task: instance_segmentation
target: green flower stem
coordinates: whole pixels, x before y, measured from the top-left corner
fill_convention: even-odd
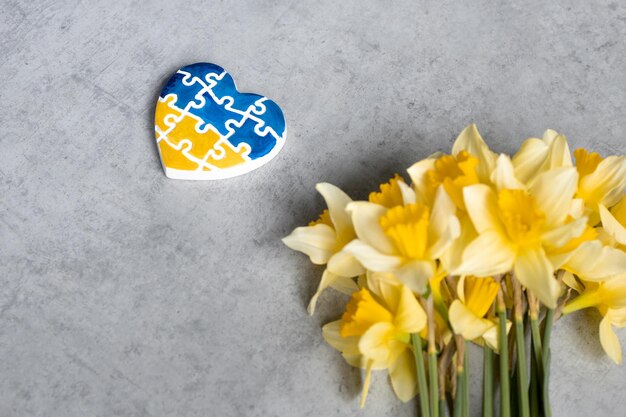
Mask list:
[[[493,351],[485,344],[483,348],[483,354],[484,358],[483,362],[484,366],[483,371],[483,417],[494,417],[493,384],[493,376],[494,368],[493,370],[494,355]]]
[[[463,389],[463,417],[469,417],[470,393],[470,385],[469,374],[470,370],[469,365],[469,358],[468,349],[465,349],[464,360],[464,371],[463,376],[464,374]]]
[[[419,392],[419,400],[421,415],[422,417],[426,417],[430,416],[430,412],[428,396],[428,388],[422,350],[422,340],[419,333],[413,333],[411,337],[416,366]]]
[[[463,417],[463,392],[464,388],[463,386],[465,378],[464,377],[464,373],[462,368],[457,368],[457,373],[456,394],[454,404],[453,417]]]
[[[510,417],[510,391],[508,370],[509,372],[508,351],[507,323],[506,308],[503,297],[502,288],[500,288],[498,293],[497,306],[497,310],[499,321],[498,337],[499,339],[499,360],[500,382],[500,417]]]
[[[430,405],[431,417],[438,417],[439,412],[438,391],[437,360],[437,354],[435,342],[435,331],[434,312],[433,297],[432,292],[427,299],[428,331],[428,361],[429,371]]]
[[[533,352],[531,359],[531,372],[529,393],[530,405],[530,415],[534,417],[535,416],[540,416],[539,409],[540,408],[539,401],[539,388],[538,383],[539,379],[538,374],[538,367],[536,359]]]
[[[429,371],[430,402],[431,406],[431,417],[438,417],[439,413],[438,387],[437,374],[437,362],[436,351],[432,352],[429,347],[428,357]]]
[[[551,417],[551,410],[549,394],[550,359],[551,358],[550,345],[551,334],[554,318],[555,309],[548,309],[544,321],[544,326],[542,350],[543,368],[542,395],[543,413],[545,417]]]
[[[542,345],[541,341],[539,328],[537,315],[532,313],[530,315],[530,321],[533,353],[536,361],[538,378],[543,379],[543,372]]]

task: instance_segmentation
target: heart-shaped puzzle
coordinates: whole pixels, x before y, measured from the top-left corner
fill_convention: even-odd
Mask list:
[[[211,180],[226,178],[244,174],[265,164],[278,154],[285,142],[286,132],[285,120],[282,111],[276,103],[261,95],[238,92],[233,79],[222,67],[208,63],[198,63],[180,68],[168,81],[161,93],[156,106],[155,119],[156,140],[166,177],[177,179]]]

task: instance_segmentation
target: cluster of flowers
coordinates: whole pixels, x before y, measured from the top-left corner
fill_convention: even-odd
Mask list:
[[[286,245],[309,256],[313,264],[326,265],[319,287],[307,308],[312,315],[320,293],[329,287],[351,296],[341,319],[323,326],[323,336],[351,365],[365,370],[361,406],[365,404],[372,370],[388,370],[393,390],[401,401],[409,401],[420,391],[421,414],[438,416],[448,404],[457,416],[467,415],[469,399],[466,340],[484,346],[483,415],[493,415],[493,386],[499,382],[501,415],[550,415],[548,388],[551,325],[558,317],[585,308],[597,308],[603,317],[599,333],[602,347],[614,362],[621,362],[621,347],[613,328],[626,326],[626,156],[602,156],[579,148],[571,155],[565,136],[548,129],[542,139],[528,138],[513,157],[492,152],[481,137],[475,125],[470,125],[457,137],[450,154],[434,154],[407,169],[410,183],[397,175],[369,196],[369,201],[354,201],[338,188],[326,182],[316,185],[328,207],[314,223],[296,229],[283,240]],[[526,354],[525,331],[531,335],[531,350]]]

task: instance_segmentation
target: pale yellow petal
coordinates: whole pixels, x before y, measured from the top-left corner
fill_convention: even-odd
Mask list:
[[[549,308],[555,308],[559,296],[561,292],[561,286],[554,276],[554,270],[543,249],[531,249],[518,252],[514,265],[514,273],[519,282],[529,290],[545,305]]]
[[[316,185],[317,191],[322,195],[327,205],[330,217],[335,227],[335,229],[340,240],[346,242],[355,237],[355,236],[350,217],[346,211],[346,206],[352,201],[349,196],[336,186],[328,183],[320,183]]]
[[[410,401],[418,392],[418,387],[416,375],[416,368],[414,356],[407,348],[403,352],[389,369],[389,375],[393,389],[396,395],[401,401],[406,402]]]
[[[360,240],[369,245],[375,248],[380,252],[387,254],[391,254],[395,251],[393,244],[385,234],[380,225],[380,218],[387,212],[387,208],[377,204],[366,202],[354,202],[348,205],[347,210],[351,214],[356,233]]]
[[[479,160],[479,163],[476,168],[476,171],[479,178],[483,183],[488,183],[490,179],[491,173],[494,170],[496,161],[496,154],[491,151],[481,136],[475,124],[471,124],[463,130],[457,138],[452,148],[452,153],[455,157],[457,155],[462,151],[466,151]]]
[[[516,177],[513,165],[508,155],[501,154],[497,159],[495,168],[491,175],[491,180],[492,182],[498,190],[505,189],[525,189],[524,184],[519,181]]]
[[[381,252],[369,245],[359,240],[354,240],[343,248],[343,251],[350,253],[367,269],[378,272],[388,272],[397,269],[402,263],[402,259],[398,257],[385,254]]]
[[[603,245],[599,240],[583,242],[571,255],[568,260],[564,263],[563,268],[589,280],[597,281],[606,279],[608,277],[626,272],[626,253],[618,249]]]
[[[578,219],[566,224],[559,226],[547,231],[542,234],[542,240],[547,247],[557,249],[565,245],[573,239],[579,237],[584,231],[587,225],[587,217],[582,217]]]
[[[596,169],[591,173],[583,177],[580,182],[578,192],[579,196],[584,199],[588,206],[595,210],[598,204],[602,204],[607,207],[613,206],[622,198],[626,184],[626,156],[609,156],[600,162]]]
[[[620,223],[607,208],[600,204],[599,206],[599,210],[603,228],[610,236],[622,245],[626,245],[626,227]]]
[[[570,272],[568,271],[564,271],[562,278],[564,284],[573,289],[579,293],[581,293],[584,289],[576,279],[574,275]]]
[[[331,346],[345,355],[360,356],[360,353],[358,349],[358,342],[359,338],[354,336],[348,337],[342,337],[340,334],[341,319],[327,324],[322,327],[322,335],[325,341]]]
[[[475,339],[481,336],[490,329],[495,326],[495,322],[475,316],[461,301],[455,299],[450,306],[449,311],[449,320],[455,334],[462,335],[464,339],[469,340]]]
[[[407,205],[416,203],[417,199],[416,194],[413,188],[412,188],[403,181],[399,180],[397,183],[399,187],[401,192],[404,205]]]
[[[524,141],[517,153],[513,156],[512,161],[517,178],[523,182],[528,183],[533,177],[537,175],[546,159],[548,152],[548,146],[543,140],[536,138],[531,138]]]
[[[482,336],[483,339],[487,346],[491,348],[496,354],[499,353],[499,325],[495,325],[487,330]],[[512,325],[512,324],[508,319],[506,322],[506,331],[508,335],[508,333]]]
[[[464,199],[467,211],[477,232],[482,233],[488,230],[501,230],[502,226],[497,211],[497,197],[491,188],[483,184],[468,186],[463,189]]]
[[[467,213],[459,213],[459,220],[461,233],[444,253],[440,255],[440,260],[445,270],[449,271],[450,274],[457,275],[457,271],[462,263],[462,255],[467,246],[478,236]]]
[[[339,277],[330,272],[326,269],[323,273],[319,284],[317,289],[315,293],[311,299],[307,308],[308,313],[312,315],[314,314],[317,301],[319,297],[324,290],[332,285],[334,281],[336,281]]]
[[[336,253],[328,260],[327,267],[328,270],[337,275],[344,277],[354,277],[365,273],[365,269],[354,256],[349,253],[341,250],[340,252]]]
[[[455,214],[456,212],[456,207],[448,195],[442,187],[439,186],[431,212],[428,230],[428,238],[429,246],[427,256],[431,259],[439,258],[442,254],[454,241],[461,234],[459,221]]]
[[[360,408],[364,408],[367,398],[371,381],[371,375],[373,367],[373,362],[372,360],[368,360],[366,367],[365,376],[363,383],[362,394],[361,392]]]
[[[315,264],[322,265],[327,263],[334,251],[337,243],[335,231],[329,226],[325,224],[318,224],[314,226],[298,227],[289,235],[282,239],[283,243],[293,250],[302,252],[309,256],[311,261]]]
[[[620,364],[622,361],[622,352],[620,342],[617,336],[612,328],[609,313],[600,321],[599,331],[600,341],[603,348],[607,354],[615,363]]]
[[[426,290],[430,278],[434,275],[436,268],[435,261],[410,261],[395,270],[394,275],[413,292],[423,294]]]
[[[513,163],[515,170],[518,179],[527,184],[531,184],[538,175],[550,169],[562,167],[571,167],[572,163],[570,151],[566,139],[564,135],[560,135],[554,130],[549,129],[544,133],[543,140],[532,138],[525,141],[513,158]]]
[[[369,327],[369,328],[360,338],[358,344],[359,350],[362,355],[377,362],[386,362],[391,354],[390,350],[389,343],[394,337],[394,327],[392,323],[386,322],[379,322]]]
[[[488,276],[507,272],[511,269],[515,256],[515,249],[504,239],[502,235],[494,231],[487,231],[479,235],[469,244],[463,253],[461,265],[457,269],[456,273],[460,274],[480,276]]]
[[[416,163],[406,170],[407,171],[411,179],[415,192],[417,201],[423,203],[430,203],[428,200],[428,192],[425,179],[425,176],[428,171],[434,169],[434,165],[435,159],[427,158]]]
[[[426,325],[427,318],[423,309],[410,289],[404,285],[400,287],[400,295],[398,304],[395,311],[394,324],[398,330],[407,333],[416,333],[421,331]]]
[[[387,288],[393,288],[401,285],[402,284],[393,273],[385,272],[377,272],[368,270],[366,273],[366,283],[367,287],[371,292],[384,299],[393,306],[397,305],[398,300],[392,300],[391,297],[398,292],[393,292],[392,295],[387,295]]]
[[[529,192],[536,199],[539,206],[546,216],[546,224],[549,226],[559,225],[564,221],[571,206],[573,197],[576,190],[578,178],[578,174],[575,168],[570,167],[552,169],[541,174],[537,177],[530,187]]]

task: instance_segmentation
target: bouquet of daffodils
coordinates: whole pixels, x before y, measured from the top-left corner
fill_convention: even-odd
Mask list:
[[[342,354],[347,363],[364,370],[361,406],[365,406],[372,370],[387,370],[395,395],[406,403],[419,393],[420,414],[425,416],[469,415],[469,367],[466,343],[471,342],[483,347],[483,416],[492,416],[498,403],[501,416],[551,416],[549,393],[550,340],[553,323],[562,316],[587,308],[597,308],[603,317],[599,326],[600,343],[612,361],[621,362],[621,346],[612,328],[626,326],[626,156],[602,156],[580,148],[571,154],[565,137],[550,129],[540,138],[527,139],[513,157],[492,153],[473,124],[458,136],[450,154],[436,154],[413,165],[407,171],[410,182],[397,175],[370,195],[368,201],[354,201],[338,188],[326,183],[316,185],[328,207],[317,220],[296,229],[283,240],[286,245],[309,256],[312,263],[327,266],[307,310],[313,315],[319,295],[328,287],[350,296],[341,318],[322,327],[324,339]]]

